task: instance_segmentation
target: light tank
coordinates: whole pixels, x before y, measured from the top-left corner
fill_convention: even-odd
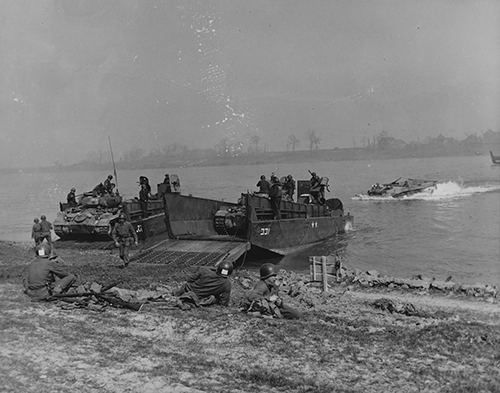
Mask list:
[[[122,197],[118,195],[113,195],[95,196],[91,193],[84,193],[80,198],[76,206],[71,206],[67,203],[60,203],[60,209],[54,221],[54,231],[61,239],[76,238],[105,238],[110,236],[111,226],[118,217],[119,213],[123,210]]]

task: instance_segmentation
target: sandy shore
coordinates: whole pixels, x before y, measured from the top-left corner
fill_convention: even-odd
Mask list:
[[[1,312],[0,367],[5,392],[363,392],[437,392],[491,392],[500,390],[500,307],[497,300],[454,295],[433,294],[409,290],[394,290],[356,286],[332,285],[330,292],[324,293],[312,286],[305,286],[292,297],[284,295],[285,301],[304,312],[303,320],[291,321],[250,316],[240,311],[239,304],[247,287],[257,278],[253,272],[238,270],[232,277],[233,287],[232,302],[229,308],[215,307],[182,311],[163,303],[150,303],[139,312],[107,307],[101,312],[85,308],[69,309],[60,303],[33,303],[22,293],[21,272],[34,255],[28,244],[0,242],[0,308]],[[145,289],[168,292],[182,282],[186,270],[169,267],[132,264],[128,269],[120,269],[116,251],[60,249],[58,254],[78,276],[79,283],[94,281],[104,284],[120,280],[120,287],[134,290]],[[411,304],[417,312],[411,315],[375,307],[381,300],[402,304]],[[289,281],[301,278],[283,271]]]

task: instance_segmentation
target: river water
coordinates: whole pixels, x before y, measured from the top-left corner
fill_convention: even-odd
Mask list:
[[[492,166],[488,156],[356,161],[342,161],[210,167],[191,167],[170,169],[122,170],[118,172],[118,188],[123,196],[137,196],[138,188],[137,180],[140,175],[148,176],[153,186],[162,181],[165,173],[179,174],[183,193],[235,202],[241,193],[254,189],[260,175],[275,172],[280,176],[291,174],[297,179],[309,179],[308,170],[314,170],[321,176],[329,176],[332,190],[326,197],[338,197],[343,201],[345,209],[355,217],[354,229],[349,233],[284,258],[280,263],[284,267],[300,271],[308,271],[308,255],[330,255],[340,247],[344,248],[345,263],[354,268],[375,269],[384,274],[407,277],[417,274],[444,279],[451,275],[454,281],[469,283],[481,282],[500,285],[500,166]],[[0,192],[1,207],[0,240],[29,241],[33,218],[45,214],[51,222],[56,216],[59,201],[64,201],[67,193],[72,186],[77,187],[77,193],[91,189],[111,172],[74,172],[1,174],[0,179],[3,186]],[[401,176],[439,180],[438,188],[431,194],[424,193],[401,199],[367,197],[366,192],[372,184],[392,181]]]

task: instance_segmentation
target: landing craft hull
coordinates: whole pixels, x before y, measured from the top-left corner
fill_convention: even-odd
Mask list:
[[[341,211],[331,212],[325,206],[311,205],[282,201],[281,210],[286,218],[275,220],[266,218],[272,216],[269,199],[246,194],[243,194],[240,204],[176,194],[165,194],[168,219],[172,237],[186,239],[217,239],[226,240],[231,237],[236,241],[248,241],[254,250],[270,251],[277,254],[284,255],[296,249],[328,239],[346,231],[353,223],[353,217],[349,215],[343,215]],[[234,233],[224,233],[220,226],[229,220],[230,214],[222,217],[220,221],[214,223],[219,217],[221,212],[232,211],[241,210],[245,212],[246,220]]]
[[[252,223],[252,229],[250,237],[250,241],[253,246],[268,250],[281,255],[285,255],[307,245],[313,244],[333,237],[346,231],[346,227],[352,226],[352,216],[343,216],[341,217],[317,217],[302,219],[276,220]]]

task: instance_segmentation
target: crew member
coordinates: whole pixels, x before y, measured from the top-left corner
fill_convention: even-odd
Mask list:
[[[47,242],[50,248],[50,253],[52,256],[53,252],[53,248],[51,236],[51,231],[53,228],[52,223],[51,223],[47,220],[45,215],[41,215],[40,219],[41,219],[40,223],[41,229],[39,246],[44,240],[47,240]]]
[[[40,220],[38,218],[34,218],[34,223],[32,227],[32,230],[31,237],[34,241],[35,243],[35,247],[37,247],[41,242],[40,240],[42,228],[40,224]]]
[[[77,206],[76,195],[76,189],[73,187],[67,195],[67,202],[70,207],[74,207]]]
[[[247,309],[250,311],[254,310],[266,314],[289,319],[296,319],[302,316],[301,312],[284,304],[282,299],[279,296],[279,289],[276,283],[277,274],[275,269],[275,265],[271,263],[265,263],[260,268],[260,279],[256,284],[252,290],[247,293],[246,298],[249,305]]]
[[[283,188],[285,192],[286,199],[292,201],[294,200],[294,196],[296,185],[295,186],[295,181],[292,176],[291,174],[286,176]]]
[[[139,197],[143,218],[147,217],[148,204],[150,192],[150,187],[148,183],[143,181],[140,185]]]
[[[119,253],[120,257],[124,263],[124,267],[128,266],[129,262],[129,250],[132,244],[138,245],[138,238],[136,233],[131,223],[127,221],[124,213],[120,213],[118,218],[118,222],[113,227],[111,235],[115,243],[116,247],[119,247]]]
[[[315,172],[311,172],[310,186],[310,190],[309,192],[315,203],[321,204],[321,179]]]
[[[47,259],[36,258],[29,264],[24,273],[23,282],[26,294],[34,301],[48,300],[54,294],[59,294],[65,292],[73,284],[76,279],[74,275],[67,272],[60,262],[57,262],[56,257],[51,257]]]
[[[231,289],[231,281],[227,278],[233,273],[233,263],[224,261],[213,267],[201,266],[192,274],[187,279],[186,283],[181,286],[178,290],[172,293],[179,298],[179,306],[183,309],[188,309],[191,305],[200,306],[207,306],[213,304],[219,304],[225,306],[229,305]]]
[[[282,197],[282,189],[281,184],[277,176],[273,175],[271,177],[271,186],[269,195],[270,199],[271,207],[275,221],[281,219],[280,208]]]
[[[163,184],[166,184],[166,187],[165,192],[167,193],[171,193],[171,187],[170,178],[169,174],[165,174],[164,181],[163,179]]]
[[[259,182],[255,185],[260,188],[259,189],[258,193],[263,194],[269,195],[271,186],[269,182],[266,178],[265,175],[261,175]]]
[[[99,184],[95,186],[93,190],[92,189],[93,196],[102,196],[106,193],[106,189],[103,183],[99,183]]]
[[[113,177],[112,175],[108,175],[107,179],[105,180],[103,184],[104,188],[104,192],[107,193],[111,194],[113,190],[114,184],[110,181],[114,178]]]

